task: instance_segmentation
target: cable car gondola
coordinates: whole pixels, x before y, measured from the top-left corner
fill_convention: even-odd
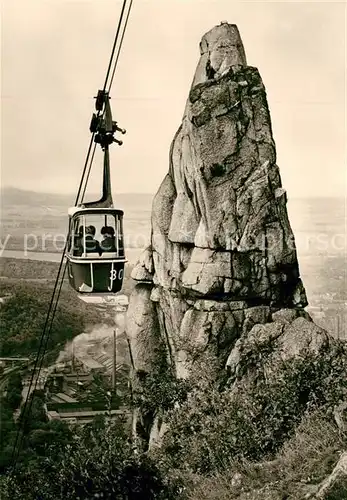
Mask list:
[[[91,202],[81,203],[69,209],[69,236],[66,254],[69,280],[71,286],[79,293],[97,294],[104,293],[109,294],[119,292],[122,286],[125,262],[123,224],[123,211],[113,207],[111,188],[109,146],[114,142],[120,145],[123,143],[113,136],[118,131],[124,134],[125,130],[119,128],[112,118],[109,93],[104,90],[99,90],[96,100],[96,109],[98,113],[93,115],[90,127],[95,143],[100,145],[104,153],[103,176],[103,193],[100,200]]]
[[[23,418],[18,426],[12,451],[10,477],[15,473],[19,455],[24,441],[24,430],[32,405],[32,400],[29,396],[37,387],[62,288],[66,269],[68,269],[70,283],[86,302],[93,302],[96,298],[109,301],[115,301],[117,306],[128,305],[128,297],[110,294],[121,290],[125,262],[123,228],[123,211],[114,208],[111,191],[109,157],[109,147],[113,142],[122,143],[113,137],[116,131],[126,133],[113,122],[109,101],[109,95],[133,1],[124,0],[103,89],[97,93],[96,104],[97,114],[93,114],[90,128],[92,135],[74,207],[69,210],[69,229],[64,249],[62,254],[37,353],[27,393],[23,406]],[[104,152],[103,187],[103,195],[99,201],[83,203],[84,196],[97,144],[100,144]],[[116,50],[127,5],[128,7],[118,49]],[[89,162],[93,143],[94,151]],[[97,240],[99,231],[101,241]],[[84,184],[83,195],[80,195]]]

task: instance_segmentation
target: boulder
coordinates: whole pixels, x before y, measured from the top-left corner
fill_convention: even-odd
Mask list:
[[[329,337],[326,331],[305,317],[305,312],[301,310],[292,310],[284,309],[272,314],[273,321],[261,324],[255,324],[249,332],[238,339],[230,353],[226,363],[226,367],[231,375],[239,376],[243,363],[243,359],[250,353],[256,353],[262,350],[267,353],[266,367],[270,373],[275,371],[277,367],[285,361],[311,355],[317,355],[329,345]]]

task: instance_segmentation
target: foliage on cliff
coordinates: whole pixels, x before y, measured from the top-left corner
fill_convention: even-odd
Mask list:
[[[162,447],[153,449],[149,454],[135,453],[133,448],[119,421],[114,427],[101,419],[85,429],[76,430],[75,437],[69,437],[60,429],[53,429],[39,414],[28,428],[22,465],[14,482],[4,477],[2,481],[3,498],[42,500],[78,498],[85,499],[97,498],[165,500],[175,499],[188,500],[302,500],[317,490],[319,484],[333,469],[343,449],[347,448],[347,435],[336,427],[334,410],[340,402],[346,400],[347,386],[347,345],[341,342],[331,341],[329,347],[317,353],[304,353],[301,357],[283,362],[270,378],[259,359],[265,354],[261,351],[250,358],[246,352],[250,367],[257,363],[257,377],[244,381],[245,371],[240,379],[241,384],[235,391],[235,380],[216,380],[212,384],[208,366],[211,361],[207,356],[205,369],[201,364],[190,381],[191,387],[186,400],[180,399],[180,408],[172,408],[171,399],[164,398],[170,409],[170,427],[165,435]],[[345,499],[347,490],[343,480],[338,480],[325,500],[340,500]],[[167,395],[167,389],[175,386],[170,378],[162,380],[163,387],[156,390]],[[161,384],[157,378],[154,384]]]
[[[189,388],[188,382],[177,378],[174,373],[172,367],[168,364],[165,351],[162,345],[158,342],[157,346],[153,349],[153,356],[156,360],[153,364],[152,368],[150,372],[138,371],[136,376],[136,380],[133,380],[133,404],[135,408],[140,408],[144,414],[155,414],[159,407],[162,411],[167,411],[173,409],[176,404],[181,404],[186,398]]]
[[[283,444],[292,436],[305,414],[316,409],[323,409],[328,417],[332,415],[333,408],[347,396],[347,348],[345,344],[335,341],[330,348],[315,354],[311,353],[283,362],[277,366],[276,372],[269,374],[264,365],[258,360],[256,378],[241,382],[237,389],[234,384],[219,391],[218,387],[205,383],[192,389],[186,402],[172,412],[169,421],[169,430],[164,437],[162,452],[174,468],[183,468],[198,473],[208,473],[221,470],[233,460],[243,458],[258,460],[273,457]]]
[[[341,451],[347,448],[347,435],[341,432],[331,420],[322,410],[306,416],[297,428],[292,438],[288,440],[271,461],[252,462],[243,458],[232,462],[230,466],[209,476],[195,474],[190,476],[186,483],[186,500],[304,500],[310,498],[314,499],[321,483],[330,475],[341,455]],[[339,478],[325,497],[325,500],[344,500],[347,496],[347,484]]]

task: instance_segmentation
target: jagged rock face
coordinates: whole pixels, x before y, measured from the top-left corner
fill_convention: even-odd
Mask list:
[[[131,277],[141,283],[135,289],[130,302],[143,311],[144,315],[133,322],[135,306],[131,305],[128,328],[134,352],[145,352],[147,370],[149,349],[143,344],[157,323],[161,340],[167,349],[169,362],[174,366],[179,376],[189,377],[189,368],[196,356],[209,349],[224,365],[236,340],[251,330],[255,324],[269,322],[274,312],[283,308],[300,310],[308,304],[300,277],[293,235],[286,210],[286,193],[281,184],[265,89],[257,68],[247,66],[243,45],[236,25],[222,24],[214,28],[203,37],[200,46],[201,55],[189,95],[182,122],[171,144],[169,169],[153,201],[151,246],[145,250]],[[144,365],[142,357],[135,355],[135,367]]]
[[[329,345],[329,337],[326,331],[314,324],[308,314],[304,310],[283,309],[271,315],[271,321],[264,324],[257,324],[245,335],[239,338],[235,344],[227,360],[226,366],[231,376],[239,377],[242,357],[246,357],[248,353],[257,352],[265,347],[272,352],[263,363],[267,368],[269,378],[274,373],[283,362],[302,356],[307,356],[310,354],[317,355],[325,348]],[[244,377],[241,383],[245,383]]]

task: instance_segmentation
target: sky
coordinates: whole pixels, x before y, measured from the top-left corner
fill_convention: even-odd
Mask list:
[[[169,147],[175,132],[180,124],[189,90],[199,57],[199,43],[202,35],[223,20],[237,24],[245,47],[248,64],[258,68],[266,88],[282,181],[290,197],[315,196],[345,196],[346,189],[346,2],[287,2],[215,0],[134,0],[133,6],[111,94],[114,118],[127,130],[122,147],[112,146],[112,183],[114,192],[155,192],[168,170]],[[102,88],[120,11],[121,0],[2,0],[1,13],[1,185],[46,192],[69,193],[77,191],[90,138],[89,125],[97,89]],[[96,157],[89,189],[94,192],[99,189],[101,174],[101,154]]]

